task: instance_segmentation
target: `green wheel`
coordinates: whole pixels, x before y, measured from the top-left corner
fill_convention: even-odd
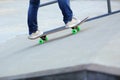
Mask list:
[[[77,29],[72,29],[72,34],[76,34],[77,33]]]
[[[39,44],[44,44],[45,41],[41,39],[39,40]]]
[[[80,31],[81,30],[79,25],[77,28],[77,31]]]

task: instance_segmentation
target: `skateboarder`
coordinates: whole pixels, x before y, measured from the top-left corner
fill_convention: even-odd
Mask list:
[[[28,22],[29,34],[28,38],[31,39],[33,39],[43,34],[43,32],[38,30],[37,18],[38,8],[39,8],[40,0],[30,0],[28,14]],[[74,26],[80,22],[80,21],[73,17],[73,13],[70,7],[70,0],[58,0],[58,4],[61,11],[63,15],[63,20],[66,26],[66,27],[70,27]]]

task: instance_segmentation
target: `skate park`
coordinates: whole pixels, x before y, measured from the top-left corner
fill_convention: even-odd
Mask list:
[[[80,18],[82,18],[86,16],[90,16],[90,18],[82,25],[81,26],[81,31],[75,35],[71,35],[71,29],[67,30],[53,34],[49,35],[49,41],[42,45],[38,44],[39,39],[32,41],[27,39],[27,27],[26,20],[28,1],[13,0],[9,1],[5,0],[7,1],[0,2],[1,13],[0,14],[0,21],[1,21],[0,25],[5,27],[1,27],[0,35],[3,37],[1,37],[0,50],[0,80],[119,80],[120,78],[120,58],[119,60],[120,52],[120,48],[119,50],[120,42],[120,11],[119,7],[120,1],[116,0],[115,1],[111,0],[104,1],[102,0],[89,0],[85,1],[81,0],[71,0],[71,5],[73,8],[76,15]],[[51,0],[50,3],[47,0],[41,4],[39,12],[39,23],[40,28],[44,31],[53,29],[64,25],[62,21],[62,17],[58,17],[63,15],[60,14],[60,12],[56,6],[57,6],[57,1],[53,1]],[[50,12],[53,7],[55,12]],[[9,6],[11,6],[12,5],[16,6],[14,8]],[[7,6],[1,5],[3,4],[7,4]],[[49,14],[46,18],[45,14]],[[46,21],[49,23],[45,24],[45,22]],[[87,6],[85,5],[81,5],[83,4],[87,4]],[[96,8],[93,6],[97,5]],[[81,8],[76,8],[76,7],[80,7]],[[94,10],[93,12],[90,10]],[[99,11],[94,11],[97,10]],[[44,26],[46,27],[41,27]]]

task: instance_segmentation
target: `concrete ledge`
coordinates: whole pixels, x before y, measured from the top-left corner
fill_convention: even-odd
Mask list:
[[[51,76],[51,77],[56,75],[71,74],[73,75],[74,73],[79,72],[79,73],[84,72],[86,71],[91,72],[99,73],[111,76],[117,76],[115,77],[120,76],[120,68],[108,67],[108,66],[93,64],[87,64],[85,65],[81,65],[68,67],[59,69],[52,70],[40,71],[27,74],[24,74],[15,76],[1,77],[0,80],[8,80],[6,79],[11,80],[12,80],[16,79],[14,80],[18,79],[16,80],[20,79],[24,80],[23,79],[27,80],[27,78],[29,79],[32,78],[30,79],[35,78],[39,78]],[[86,80],[90,80],[92,79],[88,79]],[[72,78],[71,80],[73,80]],[[97,80],[96,78],[95,80]],[[117,80],[116,78],[115,80]]]

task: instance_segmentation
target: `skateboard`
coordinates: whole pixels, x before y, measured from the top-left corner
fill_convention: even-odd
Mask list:
[[[87,16],[86,18],[84,18],[81,22],[76,25],[72,27],[66,28],[68,27],[63,26],[55,29],[43,32],[43,35],[39,36],[40,40],[39,39],[39,44],[43,44],[47,41],[49,40],[47,36],[47,35],[61,31],[67,29],[71,28],[72,30],[71,29],[72,34],[75,34],[80,31],[80,25],[85,22],[88,18]]]

